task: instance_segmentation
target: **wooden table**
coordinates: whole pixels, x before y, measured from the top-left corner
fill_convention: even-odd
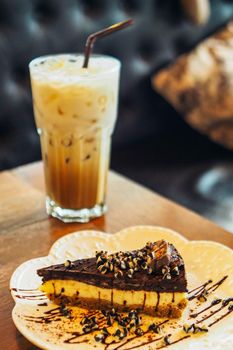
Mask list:
[[[52,244],[60,237],[72,231],[86,229],[96,229],[113,233],[125,227],[133,225],[154,225],[165,226],[178,231],[190,239],[202,239],[218,241],[233,248],[233,235],[213,223],[178,205],[142,187],[123,177],[111,172],[109,180],[109,189],[108,200],[109,210],[106,216],[95,220],[87,224],[65,224],[53,218],[48,218],[45,212],[43,174],[41,163],[36,163],[12,170],[0,173],[0,304],[0,350],[31,350],[38,349],[25,339],[16,329],[11,319],[11,311],[14,304],[8,288],[11,274],[18,265],[29,259],[47,254]]]

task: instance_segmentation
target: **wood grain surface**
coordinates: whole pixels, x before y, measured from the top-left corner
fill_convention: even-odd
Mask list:
[[[25,339],[16,329],[11,318],[11,312],[14,304],[9,291],[9,279],[16,267],[23,262],[32,258],[47,255],[51,246],[59,237],[76,230],[95,229],[113,233],[128,226],[135,225],[153,225],[166,226],[179,232],[189,239],[201,239],[217,241],[233,248],[233,235],[211,222],[188,210],[113,172],[110,173],[109,182],[108,205],[109,209],[106,215],[87,224],[65,224],[53,218],[48,218],[45,211],[44,200],[43,172],[41,163],[35,163],[9,171],[0,173],[0,350],[33,350],[38,349]]]

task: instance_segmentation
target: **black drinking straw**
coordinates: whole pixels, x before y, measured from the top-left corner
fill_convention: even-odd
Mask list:
[[[83,68],[87,68],[88,66],[89,58],[94,44],[97,39],[108,35],[117,31],[125,28],[133,24],[134,23],[133,19],[130,19],[125,21],[117,23],[99,31],[91,34],[88,36],[85,47],[84,59]]]

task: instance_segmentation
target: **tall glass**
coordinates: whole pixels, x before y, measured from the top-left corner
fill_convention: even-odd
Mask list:
[[[106,191],[112,133],[114,128],[117,114],[120,63],[117,59],[106,56],[92,56],[87,69],[82,68],[83,60],[83,55],[65,54],[35,58],[29,65],[30,71],[34,111],[37,128],[40,138],[44,168],[47,198],[46,203],[47,213],[66,222],[87,222],[91,219],[102,215],[106,210]]]

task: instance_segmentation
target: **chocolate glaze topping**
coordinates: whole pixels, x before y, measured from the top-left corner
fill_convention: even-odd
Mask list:
[[[83,259],[77,260],[72,262],[68,261],[63,264],[54,265],[40,269],[36,272],[42,277],[44,282],[54,279],[70,280],[74,280],[105,288],[113,288],[123,290],[138,290],[162,292],[187,292],[187,284],[183,259],[173,245],[163,240],[154,243],[148,242],[146,246],[141,249],[128,252],[121,252],[113,254],[107,254],[107,252],[97,252],[95,258]]]

